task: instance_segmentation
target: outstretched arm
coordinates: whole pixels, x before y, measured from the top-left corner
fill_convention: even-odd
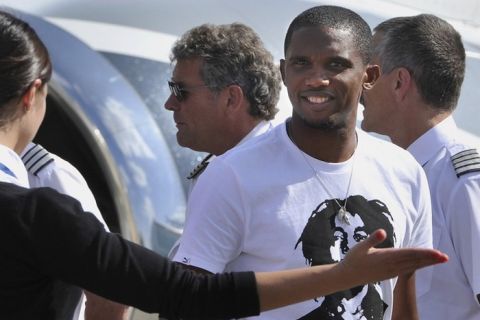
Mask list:
[[[169,318],[231,318],[255,315],[263,311],[310,299],[363,284],[382,280],[410,272],[418,268],[445,261],[449,258],[434,249],[373,249],[374,246],[385,239],[385,231],[378,231],[352,249],[343,261],[337,264],[276,272],[262,273],[243,272],[208,275],[191,272],[147,249],[123,239],[119,235],[108,233],[93,215],[83,212],[78,202],[69,197],[63,196],[50,189],[24,189],[12,185],[0,183],[0,201],[2,205],[2,224],[4,232],[0,232],[0,241],[4,258],[2,265],[5,274],[24,267],[27,260],[39,269],[28,268],[28,272],[37,278],[44,279],[47,286],[52,278],[71,283],[112,300],[128,305],[132,305],[148,312],[157,312]],[[26,291],[23,279],[9,277],[8,282],[17,284],[22,292],[30,292],[29,301],[37,301],[41,288]],[[26,307],[19,311],[33,312]],[[12,241],[22,245],[18,246],[11,246]],[[8,297],[14,302],[16,297]]]
[[[256,273],[257,285],[259,295],[261,312],[267,310],[329,294],[368,283],[377,282],[400,275],[412,272],[417,269],[438,263],[446,262],[449,258],[437,250],[414,248],[392,249],[375,249],[374,246],[385,240],[386,234],[384,230],[377,230],[368,238],[354,247],[340,263],[336,264],[317,266],[276,272]]]

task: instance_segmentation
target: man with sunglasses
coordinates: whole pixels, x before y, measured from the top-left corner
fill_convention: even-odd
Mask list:
[[[267,51],[258,35],[250,27],[237,23],[220,25],[205,24],[189,30],[177,41],[172,49],[171,61],[175,64],[171,81],[168,82],[171,94],[165,104],[165,108],[173,112],[173,118],[178,129],[177,138],[179,145],[208,154],[188,176],[192,189],[198,177],[212,160],[230,149],[270,130],[272,126],[269,120],[273,119],[278,110],[276,106],[281,88],[279,70],[274,64],[272,55]],[[173,258],[181,238],[171,249],[169,256]]]
[[[274,64],[272,55],[267,51],[258,35],[250,27],[237,23],[233,24],[219,25],[206,24],[194,28],[185,33],[175,44],[172,50],[172,60],[175,64],[171,81],[168,82],[171,94],[165,104],[165,108],[173,112],[173,118],[178,129],[177,140],[180,145],[195,150],[209,153],[202,163],[188,176],[194,181],[213,158],[242,143],[269,130],[271,126],[269,120],[273,119],[277,111],[276,107],[281,87],[279,70]]]

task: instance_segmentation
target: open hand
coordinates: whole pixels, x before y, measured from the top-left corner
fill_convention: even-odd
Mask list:
[[[385,240],[386,236],[386,232],[382,229],[378,229],[367,238],[351,249],[344,259],[337,265],[341,272],[347,276],[356,274],[357,280],[360,272],[362,281],[358,285],[380,281],[408,273],[413,272],[417,269],[448,261],[448,256],[439,251],[434,249],[416,248],[397,248],[378,249],[373,247]]]

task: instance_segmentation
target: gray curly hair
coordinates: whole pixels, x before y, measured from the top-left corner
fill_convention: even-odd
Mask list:
[[[258,35],[249,27],[240,23],[220,25],[203,24],[188,31],[174,44],[170,58],[173,63],[181,59],[203,58],[203,63],[201,75],[206,85],[216,92],[232,84],[240,85],[250,105],[249,113],[253,116],[267,120],[273,119],[278,110],[276,106],[281,88],[281,79],[278,67],[274,64],[272,55],[265,47]]]

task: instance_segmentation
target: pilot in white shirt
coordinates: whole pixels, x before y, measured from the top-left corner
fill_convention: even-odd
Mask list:
[[[21,158],[28,172],[28,178],[31,188],[40,187],[50,187],[62,193],[70,196],[76,199],[81,203],[83,210],[93,213],[100,222],[104,225],[108,232],[108,227],[101,214],[96,203],[95,199],[84,178],[76,168],[68,162],[54,154],[50,153],[39,144],[30,143],[22,153]]]
[[[34,143],[30,143],[21,154],[21,158],[28,172],[28,180],[31,188],[42,187],[49,187],[74,198],[80,202],[84,211],[92,212],[96,217],[104,226],[108,232],[108,227],[101,214],[96,203],[95,199],[84,178],[76,168],[68,162],[54,154],[50,153],[40,145]],[[85,311],[85,296],[83,292],[77,306],[72,320],[83,320]]]
[[[408,149],[425,170],[430,188],[432,202],[433,226],[433,247],[447,253],[450,259],[448,263],[421,270],[417,273],[417,301],[420,319],[449,319],[476,320],[480,319],[480,177],[480,157],[477,150],[462,143],[458,135],[458,130],[452,116],[450,116],[418,138]]]
[[[27,170],[19,155],[14,151],[4,145],[0,144],[0,181],[14,184],[26,188],[30,188],[29,177],[31,175]],[[71,298],[64,300],[68,302],[72,302],[71,306],[76,306],[76,307],[72,320],[84,320],[84,296],[79,289],[75,289],[66,291],[62,291],[61,285],[59,283],[58,290],[53,294],[61,294],[67,294]],[[48,160],[45,164],[53,163],[53,158],[44,149],[39,146],[39,150],[43,150],[43,154],[45,155],[44,160]],[[33,143],[26,147],[27,151],[31,146],[35,146]],[[39,161],[38,164],[44,164],[43,161]],[[39,172],[47,166],[42,166]],[[37,184],[36,187],[40,187],[42,185]],[[35,157],[36,161],[41,158]],[[40,183],[38,179],[35,182]],[[49,186],[48,184],[43,186]]]

